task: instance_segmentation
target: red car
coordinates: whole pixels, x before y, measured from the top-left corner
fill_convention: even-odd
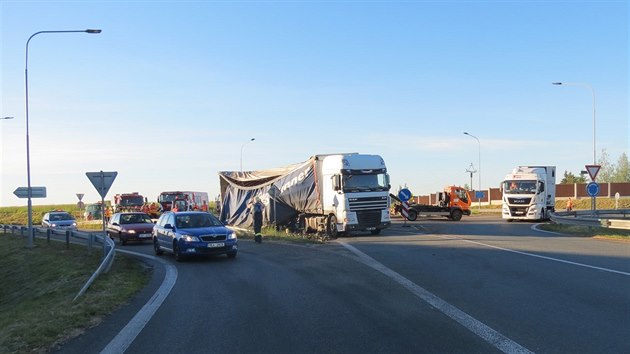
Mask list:
[[[115,238],[119,238],[121,244],[124,245],[130,240],[135,241],[152,240],[152,232],[154,224],[149,215],[142,212],[120,212],[113,215],[107,225],[107,232],[110,237]]]

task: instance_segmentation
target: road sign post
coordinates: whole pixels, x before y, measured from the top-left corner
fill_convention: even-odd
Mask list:
[[[401,213],[403,217],[404,222],[403,227],[409,227],[406,222],[408,219],[408,202],[411,198],[412,194],[409,189],[405,188],[404,188],[399,191],[398,196],[401,202],[402,206]]]
[[[31,187],[31,198],[46,198],[47,194],[46,187]],[[14,191],[14,195],[15,195],[19,198],[28,198],[28,191],[29,191],[28,187],[19,187]]]
[[[585,165],[585,167],[590,177],[592,182],[588,184],[587,187],[587,191],[592,198],[591,199],[591,209],[594,215],[594,213],[596,209],[596,198],[595,196],[599,194],[599,186],[595,182],[597,174],[600,171],[601,165],[597,165],[593,164],[594,165]],[[597,193],[592,195],[590,191],[589,192],[589,187],[591,184],[591,183],[595,183],[596,186],[597,187],[593,186],[592,187],[594,192],[595,187],[597,189]]]
[[[102,220],[103,242],[103,254],[104,258],[107,254],[106,244],[106,236],[107,238],[106,229],[105,209],[105,204],[104,199],[107,194],[117,175],[117,172],[106,172],[100,171],[98,172],[86,172],[86,175],[101,196],[101,210]]]

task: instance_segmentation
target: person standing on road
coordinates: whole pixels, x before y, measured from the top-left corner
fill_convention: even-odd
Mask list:
[[[573,208],[573,202],[571,198],[569,196],[569,198],[566,205],[566,210],[567,212],[571,212]]]
[[[112,208],[106,206],[105,209],[105,218],[107,223],[109,223],[110,220],[112,215]]]
[[[257,195],[253,201],[254,202],[250,201],[249,206],[251,215],[253,215],[253,223],[255,238],[255,243],[262,243],[262,236],[261,231],[263,218],[262,213],[264,206]]]

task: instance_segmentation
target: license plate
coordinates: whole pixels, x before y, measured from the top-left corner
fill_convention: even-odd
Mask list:
[[[208,243],[208,248],[216,248],[223,247],[226,245],[223,243]]]
[[[149,238],[153,235],[149,234],[140,234],[139,237],[142,238]]]

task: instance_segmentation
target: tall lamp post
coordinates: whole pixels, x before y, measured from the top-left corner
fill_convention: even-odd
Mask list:
[[[584,87],[590,90],[592,95],[593,111],[592,109],[593,123],[593,165],[597,165],[596,156],[596,109],[595,96],[595,92],[593,88],[590,84],[578,82],[574,83],[566,82],[553,82],[552,85],[576,86],[580,87]],[[596,197],[592,196],[591,199],[591,210],[594,212],[596,209]]]
[[[479,187],[479,191],[481,191],[481,151],[480,140],[475,136],[467,132],[462,133],[466,135],[467,135],[477,140],[479,148],[478,157],[478,169]],[[479,202],[479,210],[481,210],[481,198],[478,198]]]
[[[29,131],[29,104],[28,97],[29,99],[28,88],[28,56],[29,44],[32,38],[39,34],[58,33],[83,33],[96,34],[101,33],[101,29],[88,29],[84,30],[62,30],[40,31],[33,34],[29,37],[26,43],[25,62],[25,99],[26,113],[25,117],[26,123],[26,148],[27,172],[28,204],[27,202],[28,214],[28,247],[33,248],[33,240],[34,234],[33,234],[32,211],[32,193],[31,186],[30,163],[30,154]]]
[[[255,140],[255,138],[251,138],[250,140],[242,144],[241,148],[240,159],[240,172],[243,172],[242,161],[243,153],[243,149],[246,144],[250,142]]]

